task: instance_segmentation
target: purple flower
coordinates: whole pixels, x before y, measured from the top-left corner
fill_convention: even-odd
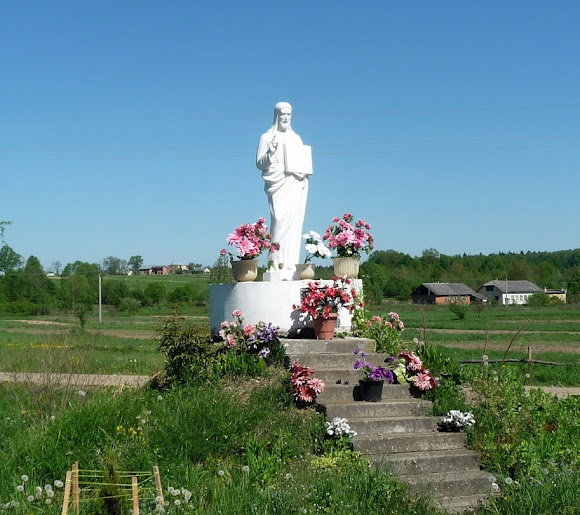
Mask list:
[[[266,347],[264,347],[259,353],[258,355],[263,358],[265,359],[270,353],[270,349]]]
[[[357,355],[361,352],[360,351],[358,348],[354,350],[354,354]]]
[[[385,379],[387,375],[387,370],[383,367],[373,367],[371,368],[370,379],[373,381],[379,381]]]
[[[356,370],[360,369],[364,366],[364,362],[359,358],[357,358],[353,366],[354,369]]]

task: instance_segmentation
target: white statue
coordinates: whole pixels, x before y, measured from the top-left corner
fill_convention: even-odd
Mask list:
[[[273,241],[280,243],[280,250],[271,256],[276,269],[281,271],[281,279],[288,280],[293,279],[295,266],[299,261],[302,242],[302,229],[305,213],[309,181],[308,177],[312,172],[311,147],[303,145],[301,138],[291,128],[292,107],[288,102],[278,102],[274,108],[274,125],[261,136],[257,151],[256,160],[257,169],[262,170],[262,176],[265,182],[265,191],[268,196],[271,217],[270,230]]]

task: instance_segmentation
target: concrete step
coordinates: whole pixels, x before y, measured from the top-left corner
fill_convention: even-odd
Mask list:
[[[365,418],[363,419],[349,419],[349,423],[352,429],[357,432],[357,436],[365,436],[398,433],[416,433],[437,432],[437,419],[434,417],[422,417],[412,416],[410,417]]]
[[[335,338],[329,341],[306,339],[280,339],[285,347],[288,355],[319,353],[344,353],[353,355],[353,363],[354,361],[354,350],[358,348],[362,351],[369,352],[373,352],[377,349],[374,340],[365,338]]]
[[[357,436],[354,440],[354,450],[367,455],[382,455],[396,453],[425,452],[431,451],[453,449],[462,449],[465,445],[465,435],[462,433],[451,433],[428,432],[424,433],[396,433],[380,435],[375,435]]]
[[[388,401],[384,399],[379,402],[341,401],[325,402],[321,406],[329,421],[336,417],[343,417],[349,420],[355,419],[374,418],[400,417],[409,416],[425,416],[431,413],[431,402],[417,399],[403,400],[392,400]]]
[[[441,473],[426,474],[407,476],[399,476],[398,478],[409,485],[410,491],[418,495],[428,495],[434,498],[466,497],[474,495],[490,495],[492,492],[490,478],[492,474],[479,470],[465,471]]]
[[[325,389],[317,398],[317,402],[320,404],[337,400],[349,401],[348,400],[362,401],[360,390],[358,383],[338,384],[327,381],[325,371],[317,371],[314,376],[324,381],[325,385]],[[393,400],[410,400],[415,398],[408,385],[396,385],[384,384],[382,397],[384,401]]]
[[[315,353],[287,353],[291,364],[294,360],[298,360],[301,365],[313,368],[318,372],[323,369],[333,369],[342,368],[345,370],[352,370],[357,357],[352,353],[339,353],[335,352]],[[373,366],[384,366],[387,354],[368,354],[367,361]],[[363,377],[362,374],[358,377]]]
[[[462,514],[469,513],[475,510],[478,506],[486,504],[489,498],[489,494],[474,494],[476,495],[464,496],[444,497],[435,499],[437,505],[449,513],[458,513]]]
[[[410,475],[441,472],[466,471],[479,470],[478,458],[480,454],[467,449],[461,448],[459,449],[390,454],[384,455],[369,455],[370,461],[376,465],[385,465],[393,475]]]

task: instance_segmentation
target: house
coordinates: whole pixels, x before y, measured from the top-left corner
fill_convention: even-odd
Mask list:
[[[143,267],[139,269],[139,275],[169,275],[169,270],[167,266],[163,265],[159,266]]]
[[[508,305],[515,304],[520,305],[527,304],[528,300],[534,293],[543,292],[543,289],[531,282],[526,280],[496,280],[487,282],[478,289],[478,293],[486,296],[489,300],[499,302],[503,305]]]
[[[188,272],[188,267],[186,264],[178,263],[171,263],[168,267],[170,273],[179,273]]]
[[[211,269],[208,267],[207,267],[203,269],[203,274],[209,274],[211,273]]]
[[[443,305],[453,303],[460,303],[467,304],[487,302],[487,298],[479,294],[463,283],[441,283],[424,283],[411,293],[411,297],[414,303],[421,304],[432,304]]]
[[[567,303],[567,290],[565,289],[552,289],[544,288],[544,293],[546,293],[549,297],[558,299],[564,303]]]

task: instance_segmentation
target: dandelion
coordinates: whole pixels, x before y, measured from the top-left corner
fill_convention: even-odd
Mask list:
[[[61,480],[55,480],[54,483],[55,487],[60,488],[61,488],[65,485],[64,484]]]
[[[48,490],[46,493],[48,498],[54,497],[54,491],[52,490]]]
[[[482,360],[484,361],[488,361],[488,355],[484,354],[482,356]]]
[[[218,475],[223,477],[225,473],[224,470],[219,470],[218,473]]]
[[[292,474],[290,473],[286,473],[285,477],[287,481],[288,480],[292,478]]]
[[[23,482],[27,482],[29,479],[30,478],[26,475],[22,475],[21,478],[21,479]]]
[[[28,503],[29,502],[33,502],[35,499],[33,495],[29,495],[27,498]]]
[[[244,465],[242,468],[243,472],[248,473],[250,469],[248,465]]]
[[[155,501],[158,504],[162,502],[163,500],[164,499],[160,496],[156,496]]]
[[[176,506],[180,506],[181,505],[181,501],[179,499],[175,499],[174,501],[174,505]]]
[[[52,485],[48,484],[47,483],[44,487],[44,490],[47,491],[47,492],[52,490]]]
[[[43,491],[41,487],[39,486],[38,485],[35,489],[35,493],[38,494],[42,494]]]
[[[528,373],[525,374],[526,379],[529,379],[530,378],[530,374]]]
[[[22,485],[18,485],[17,488],[17,492],[21,493],[24,492],[24,486]]]
[[[498,484],[494,482],[490,484],[492,485],[491,486],[492,492],[496,493],[500,491],[500,488]]]
[[[47,505],[51,505],[52,504],[52,500],[49,498],[48,497],[45,501],[45,502]]]
[[[511,477],[506,477],[505,480],[505,484],[508,485],[512,485],[514,482]]]
[[[158,401],[162,401],[163,400],[163,396],[162,395],[158,395],[157,398]]]
[[[52,421],[56,420],[55,419],[55,415],[52,415],[48,418]]]
[[[77,392],[80,397],[84,397],[86,396],[86,392],[82,390],[80,390]]]

